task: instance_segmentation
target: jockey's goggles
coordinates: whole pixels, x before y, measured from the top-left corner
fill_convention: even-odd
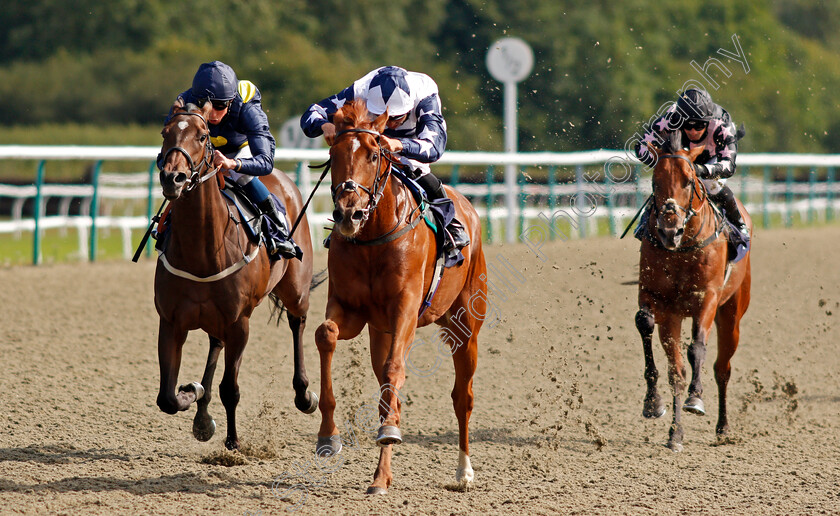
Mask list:
[[[201,99],[197,99],[199,107],[203,107],[205,103],[209,100],[212,105],[214,110],[219,111],[226,110],[230,105],[233,99],[227,100],[222,100],[203,98],[199,98]]]
[[[683,125],[683,129],[690,130],[702,130],[708,128],[708,122],[701,120],[689,120]]]

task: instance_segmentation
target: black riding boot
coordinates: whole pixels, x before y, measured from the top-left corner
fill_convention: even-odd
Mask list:
[[[415,180],[426,192],[430,201],[448,198],[440,180],[431,173],[426,173]],[[451,248],[460,249],[471,243],[463,225],[457,219],[453,219],[446,228],[451,237],[451,244],[447,243]],[[447,251],[452,249],[446,249]]]
[[[288,259],[295,258],[299,258],[297,248],[290,238],[284,219],[277,209],[270,196],[257,204],[262,214],[268,217],[277,227],[280,233],[281,239],[266,238],[266,242],[269,255],[273,256],[278,253],[283,257]]]
[[[710,197],[715,203],[725,211],[726,218],[737,228],[746,241],[750,241],[750,234],[748,226],[738,210],[737,203],[734,194],[730,188],[724,185],[720,192]]]

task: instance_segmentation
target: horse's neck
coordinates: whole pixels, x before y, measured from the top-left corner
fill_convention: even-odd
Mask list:
[[[172,231],[168,248],[173,254],[185,256],[193,260],[201,260],[205,258],[212,262],[224,261],[225,236],[228,214],[223,196],[217,191],[217,187],[214,182],[209,184],[200,185],[196,190],[183,196],[173,203],[170,227]]]

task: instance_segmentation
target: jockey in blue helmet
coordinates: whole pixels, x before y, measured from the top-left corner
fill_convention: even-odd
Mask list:
[[[267,117],[261,106],[261,95],[255,85],[247,80],[239,81],[232,67],[219,61],[201,64],[193,80],[192,87],[179,95],[177,101],[184,105],[191,103],[203,107],[207,101],[213,105],[207,120],[212,142],[215,148],[213,163],[215,167],[221,167],[223,173],[239,184],[245,193],[264,215],[273,221],[280,233],[280,239],[267,238],[266,243],[270,256],[279,255],[288,258],[297,257],[296,248],[289,235],[289,230],[285,217],[277,209],[268,190],[258,177],[272,173],[275,148],[275,140],[270,131]]]
[[[368,111],[376,117],[387,111],[389,117],[381,138],[382,146],[398,155],[402,164],[409,174],[426,192],[430,200],[445,200],[449,202],[440,180],[431,173],[430,164],[436,162],[443,154],[447,138],[447,126],[442,114],[442,108],[436,83],[429,75],[407,71],[397,66],[385,66],[372,71],[340,92],[311,106],[301,117],[301,127],[306,135],[313,138],[323,134],[328,144],[332,145],[336,132],[332,117],[341,106],[356,99],[365,100]],[[462,224],[454,218],[446,228],[452,238],[447,240],[448,250],[459,249],[469,244],[469,238]]]

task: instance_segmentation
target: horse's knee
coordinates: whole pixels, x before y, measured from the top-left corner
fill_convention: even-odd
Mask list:
[[[178,412],[178,404],[174,394],[172,393],[165,393],[161,392],[158,396],[156,402],[159,408],[165,413],[172,415]]]
[[[648,335],[653,333],[655,324],[653,315],[648,310],[644,309],[640,309],[637,313],[635,317],[635,323],[638,330],[642,335]]]
[[[339,332],[337,324],[331,320],[327,320],[316,329],[315,336],[316,344],[320,352],[334,352],[337,343]]]

